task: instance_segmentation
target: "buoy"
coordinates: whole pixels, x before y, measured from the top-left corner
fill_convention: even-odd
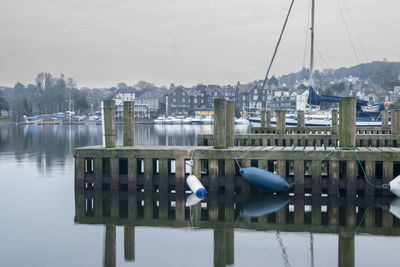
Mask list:
[[[253,184],[261,186],[273,191],[284,191],[289,190],[290,186],[285,180],[284,178],[276,174],[259,168],[254,167],[251,167],[247,168],[241,168],[240,171],[241,175],[249,182]]]
[[[186,204],[189,206],[194,206],[198,204],[199,202],[205,198],[205,196],[201,197],[199,197],[194,193],[192,193],[192,194],[188,196],[186,200]]]
[[[195,193],[198,198],[204,198],[207,193],[204,187],[195,175],[189,175],[186,181],[189,187],[193,193]]]
[[[278,211],[287,205],[290,201],[289,197],[285,196],[273,195],[274,196],[269,196],[261,199],[255,200],[245,204],[242,209],[240,213],[241,218],[242,217],[258,217],[276,212]]]
[[[390,182],[389,183],[389,189],[392,193],[398,197],[400,197],[400,175],[398,176]]]

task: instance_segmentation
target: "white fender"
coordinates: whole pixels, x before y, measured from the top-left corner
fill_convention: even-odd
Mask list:
[[[400,175],[398,176],[389,183],[390,189],[391,192],[398,197],[400,197]]]
[[[189,175],[186,181],[188,185],[192,192],[196,194],[196,196],[202,199],[207,193],[204,187],[195,175]]]

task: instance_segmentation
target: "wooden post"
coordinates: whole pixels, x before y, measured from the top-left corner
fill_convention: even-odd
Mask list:
[[[175,176],[175,188],[177,191],[180,190],[184,191],[185,177],[185,159],[183,158],[177,158],[175,162],[176,169]]]
[[[302,110],[298,110],[297,113],[297,127],[302,128],[306,127],[305,126],[305,112]]]
[[[234,138],[235,132],[234,134],[235,122],[235,102],[233,101],[226,101],[226,147],[233,147],[234,145]]]
[[[376,173],[375,169],[376,163],[375,161],[366,161],[365,164],[365,169],[366,175],[371,183],[375,184],[375,177]],[[366,182],[365,181],[364,190],[364,194],[368,196],[374,196],[375,194],[375,188],[371,186]]]
[[[267,111],[263,110],[261,112],[261,127],[265,127],[266,117],[266,112]]]
[[[294,185],[294,192],[298,194],[304,194],[304,160],[295,160],[294,163],[294,178],[296,182]]]
[[[119,190],[119,159],[117,158],[110,158],[110,173],[111,178],[110,189],[113,190]]]
[[[399,135],[400,133],[400,110],[391,110],[391,134]]]
[[[344,97],[340,100],[339,105],[340,120],[339,127],[339,131],[340,147],[355,147],[356,143],[356,97]]]
[[[103,129],[103,146],[106,148],[115,148],[115,116],[115,101],[113,100],[106,100],[102,101],[102,117],[103,121],[102,125]]]
[[[277,110],[275,111],[276,117],[276,134],[284,134],[285,132],[285,111],[283,110]]]
[[[102,178],[103,174],[102,169],[103,171],[103,159],[101,158],[95,158],[94,161],[94,174],[95,178],[94,183],[94,189],[99,190],[103,189],[102,188],[102,180],[103,182]]]
[[[168,159],[159,159],[159,189],[160,191],[164,191],[168,190]]]
[[[312,194],[316,194],[321,195],[322,191],[321,190],[321,161],[319,160],[313,160],[312,162],[312,166],[313,166],[311,171],[312,173]]]
[[[382,128],[387,129],[388,127],[388,110],[384,109],[386,110],[383,110],[381,114]]]
[[[272,112],[273,111],[270,110],[266,111],[266,119],[265,124],[266,122],[266,127],[271,127],[271,122]]]
[[[80,189],[84,189],[85,184],[84,179],[85,172],[84,163],[84,158],[82,157],[75,157],[75,188]]]
[[[137,158],[133,158],[132,157],[128,158],[128,190],[131,190],[136,191],[137,189]]]
[[[135,227],[133,226],[124,226],[124,256],[126,261],[134,261],[135,259]]]
[[[151,192],[153,189],[153,159],[151,158],[145,158],[144,161],[144,179],[145,177],[144,186],[144,190],[148,190]]]
[[[134,102],[132,101],[125,101],[124,103],[123,118],[124,122],[123,127],[123,145],[126,146],[134,146]]]
[[[219,181],[218,172],[219,172],[218,167],[218,160],[209,160],[209,190],[212,192],[217,192],[218,190],[218,179]]]
[[[328,193],[334,195],[334,194],[338,194],[338,190],[337,185],[338,187],[339,171],[339,162],[335,160],[331,161],[329,161],[329,180]]]
[[[224,99],[214,99],[214,143],[213,145],[215,149],[222,149],[226,148],[226,100]]]
[[[337,135],[338,133],[338,111],[337,109],[333,109],[332,111],[331,120],[331,131],[332,135]]]

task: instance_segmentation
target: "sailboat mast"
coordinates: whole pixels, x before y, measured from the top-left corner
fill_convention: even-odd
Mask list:
[[[313,79],[314,61],[314,18],[315,4],[315,0],[312,0],[311,15],[311,26],[310,31],[311,29],[311,42],[310,61],[310,80],[309,78],[310,85],[313,85]]]

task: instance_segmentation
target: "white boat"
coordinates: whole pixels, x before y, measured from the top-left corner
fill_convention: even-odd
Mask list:
[[[244,117],[239,117],[241,118],[235,118],[235,124],[246,125],[244,124],[249,124],[249,120],[248,119]]]
[[[201,123],[204,124],[213,124],[214,120],[215,119],[211,116],[207,116],[203,118],[202,117]]]
[[[159,117],[158,118],[154,120],[154,124],[164,124],[165,122],[165,117],[163,116]]]
[[[171,121],[172,121],[172,124],[183,124],[184,120],[184,117],[182,116],[176,116],[178,117],[173,117]]]

